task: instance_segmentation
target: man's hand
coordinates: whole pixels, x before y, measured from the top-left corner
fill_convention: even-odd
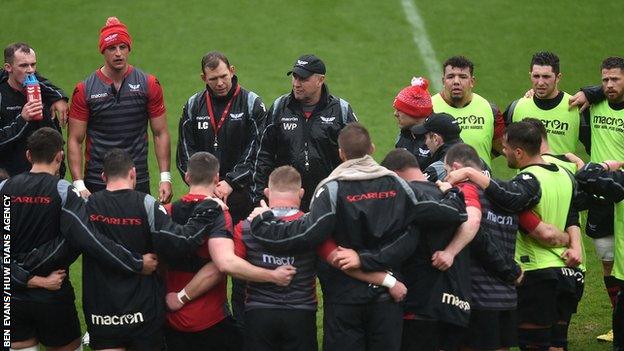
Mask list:
[[[351,249],[338,246],[332,262],[333,265],[337,265],[341,270],[358,269],[361,267],[361,262],[359,256],[357,252]]]
[[[521,272],[517,279],[514,282],[514,283],[516,286],[520,286],[523,282],[524,278],[524,271],[521,270]]]
[[[437,180],[435,184],[439,189],[441,191],[444,193],[448,192],[453,186],[450,182],[445,182],[438,180]]]
[[[524,98],[533,98],[534,94],[534,90],[532,88],[528,90],[527,91],[524,95]]]
[[[589,102],[584,92],[580,91],[570,97],[569,102],[569,110],[572,110],[573,108],[578,106],[579,110],[579,112],[582,112],[590,106]]]
[[[141,273],[141,274],[145,275],[149,275],[155,271],[158,265],[158,260],[157,255],[156,255],[152,253],[147,253],[142,256],[143,258],[143,267]]]
[[[68,103],[63,99],[61,99],[52,104],[51,108],[51,112],[52,118],[57,118],[61,126],[64,127],[67,123],[69,107]]]
[[[21,114],[22,118],[26,121],[28,122],[34,120],[37,115],[43,111],[43,105],[41,101],[30,101],[25,104],[22,109]]]
[[[223,211],[225,211],[229,210],[229,208],[226,203],[222,200],[218,198],[212,197],[211,200],[215,201],[221,207]]]
[[[52,272],[46,277],[42,280],[43,285],[41,287],[45,289],[54,291],[55,290],[59,290],[61,287],[63,282],[67,275],[65,270],[61,269],[62,270],[56,270]]]
[[[617,161],[613,160],[607,160],[602,162],[603,168],[605,167],[603,166],[607,166],[607,168],[604,168],[608,171],[615,171],[621,168],[624,164],[624,162]]]
[[[91,194],[91,192],[87,189],[85,189],[79,192],[81,197],[86,200],[88,199],[88,198]]]
[[[163,204],[166,204],[170,202],[173,194],[172,193],[172,187],[171,182],[165,181],[161,181],[159,185],[159,202]]]
[[[60,289],[64,280],[67,275],[65,270],[61,269],[51,272],[47,277],[34,276],[28,280],[27,285],[28,288],[42,288],[48,290],[54,291]]]
[[[407,289],[405,285],[401,282],[397,281],[394,286],[394,287],[388,289],[390,295],[391,295],[395,302],[401,302],[405,297],[407,293]]]
[[[577,169],[581,169],[585,164],[583,160],[576,155],[572,153],[565,153],[565,157],[571,162],[572,162],[576,164]]]
[[[432,256],[432,266],[438,269],[438,270],[445,271],[449,269],[453,264],[454,260],[454,255],[451,254],[445,251],[436,251]]]
[[[445,182],[452,184],[456,184],[468,180],[469,178],[468,174],[469,170],[468,168],[462,168],[455,170],[448,173],[445,179]]]
[[[247,218],[248,221],[252,221],[256,216],[261,215],[261,214],[270,210],[270,208],[263,199],[260,202],[260,206],[255,208],[254,209],[249,215]]]
[[[227,199],[229,195],[233,192],[233,188],[224,180],[220,180],[222,181],[219,181],[215,189],[215,195],[220,198],[225,202],[227,202]]]
[[[273,276],[273,283],[279,286],[288,286],[290,283],[293,277],[296,273],[296,268],[291,265],[284,265],[278,267],[274,269],[272,274]]]
[[[180,310],[184,305],[178,298],[176,292],[171,292],[166,294],[166,304],[169,311],[174,312]]]
[[[566,266],[574,268],[579,266],[582,262],[582,253],[580,249],[574,248],[568,248],[562,253],[561,257],[565,260]]]

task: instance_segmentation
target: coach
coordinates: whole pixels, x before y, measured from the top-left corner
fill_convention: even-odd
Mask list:
[[[292,92],[277,98],[268,112],[266,126],[263,132],[254,168],[252,191],[253,202],[257,204],[263,196],[263,190],[267,187],[268,177],[274,168],[284,165],[292,165],[301,175],[305,192],[300,209],[307,211],[316,185],[340,164],[337,141],[339,132],[346,124],[357,120],[348,102],[329,94],[325,80],[326,66],[316,55],[303,55],[295,63],[292,70],[286,74],[292,75]]]

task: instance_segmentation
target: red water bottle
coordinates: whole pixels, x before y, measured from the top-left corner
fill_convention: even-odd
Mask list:
[[[37,102],[41,102],[41,90],[40,85],[37,79],[34,74],[30,74],[25,77],[23,84],[26,91],[27,101],[29,102],[33,101]],[[33,120],[38,121],[43,120],[43,114],[41,110],[38,114],[33,117]]]

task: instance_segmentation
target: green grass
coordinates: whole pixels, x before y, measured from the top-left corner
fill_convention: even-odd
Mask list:
[[[134,40],[130,61],[138,67],[156,75],[164,87],[173,151],[177,140],[177,121],[183,104],[190,95],[203,87],[199,77],[199,62],[203,53],[216,49],[225,52],[236,67],[241,83],[260,94],[268,105],[279,95],[289,90],[289,79],[284,75],[299,54],[313,52],[323,58],[328,68],[327,81],[332,92],[350,101],[359,118],[370,130],[376,144],[378,159],[393,147],[397,131],[391,105],[393,97],[415,75],[425,75],[427,70],[413,41],[411,29],[402,11],[400,0],[383,1],[361,0],[275,1],[198,1],[172,2],[163,0],[90,2],[76,1],[28,1],[3,2],[3,29],[0,33],[2,46],[15,41],[28,41],[37,51],[40,71],[70,93],[76,83],[103,63],[97,47],[99,29],[108,16],[116,15],[128,25]],[[439,60],[455,54],[465,54],[475,62],[477,81],[475,91],[503,108],[529,88],[528,69],[531,53],[540,50],[552,50],[560,55],[563,75],[561,89],[574,93],[580,86],[599,82],[599,63],[604,57],[622,53],[624,38],[621,34],[622,7],[615,1],[572,2],[559,0],[518,2],[485,0],[471,2],[453,1],[419,1],[415,2],[419,8],[433,47]],[[588,241],[589,265],[584,298],[574,319],[570,335],[572,350],[609,350],[611,345],[595,343],[595,336],[609,329],[609,306],[602,284],[601,269],[593,254],[593,245]],[[176,198],[186,192],[181,179],[172,166]],[[495,173],[504,178],[512,174],[499,158],[495,163]],[[158,182],[156,163],[151,152],[150,166],[154,191]],[[76,287],[81,286],[76,264],[71,275]]]

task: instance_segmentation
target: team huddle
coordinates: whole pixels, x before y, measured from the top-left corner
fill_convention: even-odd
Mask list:
[[[613,306],[613,350],[624,350],[624,85],[624,57],[607,57],[601,64],[602,85],[585,88],[573,96],[559,90],[559,58],[551,52],[536,52],[530,63],[531,90],[503,110],[474,92],[474,64],[461,55],[443,62],[443,89],[431,97],[426,78],[416,78],[397,94],[392,104],[400,132],[395,147],[378,163],[371,157],[376,148],[367,129],[359,123],[351,105],[327,90],[325,63],[315,55],[301,55],[287,74],[292,78],[292,91],[277,98],[267,110],[261,96],[241,86],[228,57],[217,51],[209,52],[201,59],[201,78],[207,87],[187,99],[179,121],[175,163],[189,191],[172,203],[171,148],[162,87],[155,77],[127,63],[133,40],[124,24],[112,16],[100,30],[99,47],[105,64],[76,85],[70,100],[58,87],[37,72],[35,50],[25,43],[13,43],[4,49],[4,69],[0,74],[0,191],[4,204],[3,248],[10,247],[10,262],[2,261],[6,284],[10,272],[10,350],[36,351],[40,344],[51,350],[81,350],[83,340],[68,267],[82,255],[82,305],[90,348],[96,350],[318,350],[503,350],[568,350],[568,328],[583,294],[586,266],[581,227],[592,238],[603,267],[605,287]],[[148,124],[160,173],[158,195],[151,197],[148,167]],[[511,180],[499,180],[491,170],[492,159],[501,155],[517,173]],[[41,101],[27,101],[23,81],[35,74],[41,87]],[[317,277],[323,294],[322,347],[317,343]],[[575,154],[580,140],[591,159],[587,164]],[[232,277],[232,294],[228,300],[227,276]],[[67,141],[60,131],[67,124]],[[74,183],[64,180],[67,169]]]

